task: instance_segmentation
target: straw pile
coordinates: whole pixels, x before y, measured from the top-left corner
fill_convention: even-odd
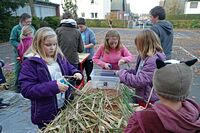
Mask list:
[[[132,114],[133,110],[130,106],[128,100],[131,96],[129,90],[126,86],[122,85],[121,87],[120,85],[120,93],[115,89],[105,89],[103,90],[93,89],[92,90],[90,86],[85,86],[81,91],[75,92],[75,98],[72,102],[68,104],[66,109],[60,112],[60,113],[46,128],[43,132],[44,133],[65,133],[86,132],[90,133],[103,132],[123,132],[123,128],[127,125],[127,121],[131,114]]]

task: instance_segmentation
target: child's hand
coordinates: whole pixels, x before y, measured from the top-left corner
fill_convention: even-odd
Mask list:
[[[82,80],[83,77],[82,77],[81,73],[76,73],[73,75],[75,79],[80,80]]]
[[[112,67],[112,65],[108,63],[106,63],[104,67],[106,68],[104,69],[110,70]]]
[[[63,93],[68,90],[69,86],[66,84],[60,82],[62,81],[59,81],[63,79],[58,79],[60,80],[57,80],[57,84],[59,89],[61,93]]]
[[[119,71],[115,71],[115,75],[118,76],[119,76]]]
[[[123,64],[127,62],[123,59],[120,59],[118,62],[118,66],[122,65]]]

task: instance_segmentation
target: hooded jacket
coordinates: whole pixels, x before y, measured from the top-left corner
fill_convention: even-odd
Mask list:
[[[33,37],[32,36],[28,36],[24,38],[23,38],[21,42],[19,44],[17,48],[18,52],[18,54],[20,58],[21,62],[23,60],[23,56],[24,54],[31,45],[33,40]]]
[[[162,104],[158,103],[153,106],[153,108],[149,108],[145,110],[141,111],[135,112],[129,120],[127,126],[124,130],[125,133],[199,133],[200,131],[200,115],[199,117],[200,111],[200,105],[193,101],[194,100],[187,99],[186,100],[182,102],[182,108],[181,108],[177,111],[175,111],[168,107]]]
[[[164,20],[160,20],[150,28],[158,35],[159,39],[160,37],[161,45],[168,60],[169,58],[170,60],[172,48],[173,42],[173,28],[172,24],[168,21]]]
[[[123,69],[119,71],[119,77],[121,82],[131,87],[135,88],[135,94],[143,98],[143,100],[147,101],[152,87],[153,85],[152,81],[153,79],[154,70],[157,68],[156,65],[156,59],[160,59],[164,61],[165,60],[165,56],[164,53],[157,52],[156,54],[150,57],[146,57],[143,61],[144,61],[143,65],[140,66],[140,70],[141,69],[137,74],[138,68],[139,70],[139,65],[141,61],[141,57],[139,56],[138,56],[135,69],[128,69],[130,70]],[[158,100],[158,98],[155,92],[153,92],[153,94],[150,100],[152,102],[154,102]],[[138,99],[136,100],[140,100],[142,99]]]
[[[63,19],[65,20],[61,20],[61,22],[60,27],[56,29],[56,33],[58,37],[58,44],[62,51],[65,56],[70,63],[74,65],[78,65],[79,61],[78,53],[84,52],[83,51],[84,47],[83,42],[81,37],[81,33],[76,28],[75,21],[72,21],[72,19]]]
[[[56,94],[60,93],[56,80],[52,81],[51,77],[46,64],[45,61],[38,56],[34,56],[32,57],[26,57],[22,64],[22,66],[19,77],[19,80],[21,88],[21,92],[24,97],[30,99],[31,101],[31,118],[33,123],[38,125],[44,123],[48,123],[52,120],[54,119],[58,112],[58,105],[57,101]],[[59,55],[58,56],[57,61],[60,67],[63,76],[64,75],[72,75],[75,73],[80,72],[64,58]]]

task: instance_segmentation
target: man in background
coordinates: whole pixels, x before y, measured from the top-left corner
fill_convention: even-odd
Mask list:
[[[165,20],[166,16],[166,14],[164,8],[160,6],[157,6],[153,8],[150,10],[151,20],[152,24],[153,22],[153,26],[151,28],[158,36],[160,38],[161,44],[162,47],[166,56],[166,60],[171,59],[171,55],[173,42],[173,27],[171,23],[169,21]]]

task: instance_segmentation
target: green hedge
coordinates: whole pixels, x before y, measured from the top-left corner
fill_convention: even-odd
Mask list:
[[[55,29],[59,26],[60,22],[60,18],[56,16],[51,17],[49,16],[50,17],[46,17],[45,16],[44,21],[46,21],[51,28]]]
[[[10,34],[13,27],[14,26],[19,23],[19,17],[15,17],[11,16],[13,17],[9,17],[5,19],[0,21],[1,22],[0,25],[0,42],[5,42],[9,40]]]
[[[173,24],[174,28],[185,28],[189,29],[200,28],[200,20],[171,20],[169,21]]]
[[[109,26],[109,24],[107,20],[103,19],[87,19],[86,22],[88,27],[95,27],[108,28]],[[112,27],[115,28],[122,28],[127,27],[127,23],[128,23],[126,19],[126,21],[122,20],[112,20]]]
[[[172,20],[196,20],[196,19],[200,20],[200,14],[184,14],[180,15],[167,15],[167,19]]]

